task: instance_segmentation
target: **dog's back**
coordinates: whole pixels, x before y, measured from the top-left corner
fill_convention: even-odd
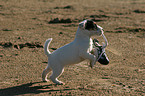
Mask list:
[[[48,61],[55,61],[52,63],[56,62],[54,63],[58,63],[62,65],[63,66],[67,65],[68,64],[74,64],[78,63],[82,61],[82,59],[80,59],[79,54],[79,46],[76,46],[76,42],[74,41],[70,43],[62,47],[61,47],[53,52],[52,53],[50,57],[49,56]],[[58,61],[60,62],[57,62]]]

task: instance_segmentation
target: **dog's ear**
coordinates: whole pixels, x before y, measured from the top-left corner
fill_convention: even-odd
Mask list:
[[[85,23],[88,21],[86,20],[83,21],[79,23],[79,28],[84,29],[85,29]]]
[[[84,23],[79,23],[79,28],[82,28],[80,29],[84,28]]]
[[[87,20],[87,22],[85,24],[85,29],[87,29],[88,30],[97,28],[97,27],[96,23],[92,20]]]

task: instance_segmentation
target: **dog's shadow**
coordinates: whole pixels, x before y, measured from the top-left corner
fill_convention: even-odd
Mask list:
[[[46,85],[46,84],[44,85],[40,84],[44,82],[34,82],[32,83],[22,84],[22,85],[11,87],[3,89],[0,89],[0,96],[13,96],[17,95],[32,94],[37,94],[47,92],[62,91],[59,89],[55,89],[57,90],[53,89],[53,86],[57,86],[53,84]],[[71,90],[73,89],[69,89],[67,90]],[[65,90],[64,88],[63,90]]]

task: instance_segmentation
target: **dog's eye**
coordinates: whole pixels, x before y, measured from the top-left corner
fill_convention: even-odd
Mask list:
[[[97,29],[97,25],[95,23],[94,25],[95,29]]]

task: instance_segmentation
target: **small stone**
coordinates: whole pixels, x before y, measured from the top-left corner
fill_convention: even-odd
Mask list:
[[[18,39],[21,39],[21,37],[18,37]]]

